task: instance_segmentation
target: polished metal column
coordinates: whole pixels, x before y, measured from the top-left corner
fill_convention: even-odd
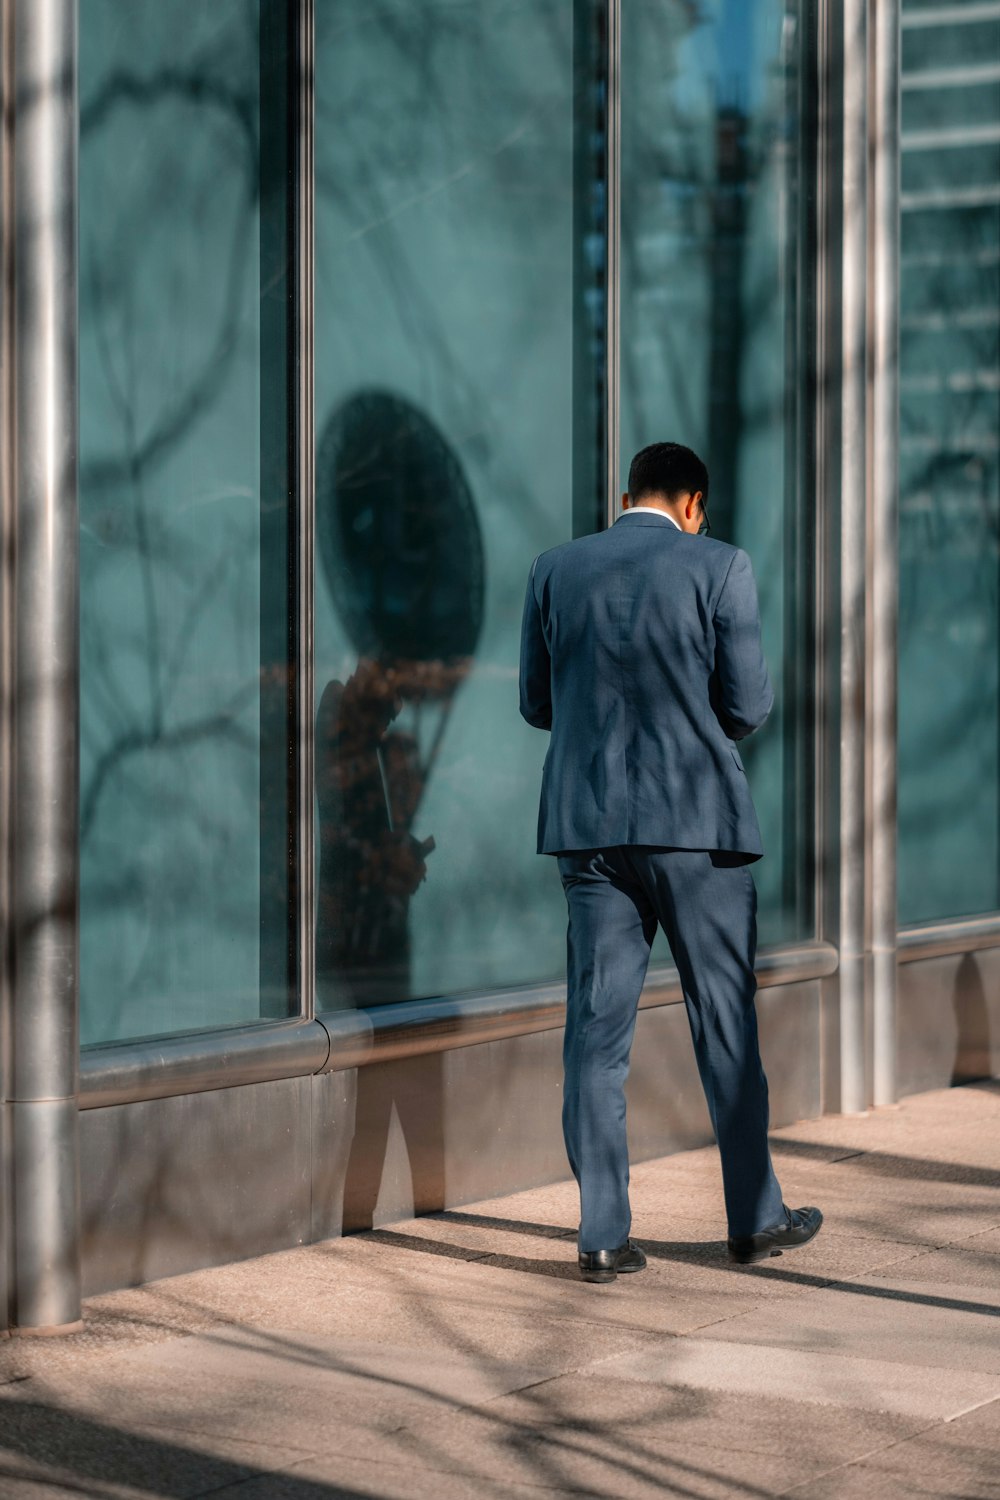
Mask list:
[[[67,1331],[80,1319],[78,1138],[78,530],[77,507],[77,113],[75,0],[3,0],[5,93],[4,356],[5,367],[3,524],[6,624],[12,632],[3,731],[6,752],[10,872],[5,969],[8,1049],[5,1111],[9,1142],[9,1297],[11,1324],[22,1332]]]
[[[872,1098],[875,1105],[893,1104],[897,1097],[896,1066],[897,897],[896,864],[897,808],[897,667],[899,442],[899,338],[900,0],[881,0],[874,6],[871,156],[874,172],[872,199],[872,272],[870,334],[873,356],[869,532],[870,622],[869,744],[871,759],[871,905],[872,989]]]
[[[840,1110],[845,1113],[863,1112],[867,1106],[865,988],[865,750],[866,428],[867,374],[866,370],[867,188],[867,43],[866,0],[843,0],[841,365],[840,525],[840,757],[839,786]]]

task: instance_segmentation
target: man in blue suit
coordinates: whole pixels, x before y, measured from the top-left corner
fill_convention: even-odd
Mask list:
[[[767,1148],[768,1090],[758,1048],[755,975],[757,894],[749,865],[763,854],[760,832],[737,742],[761,727],[774,697],[762,651],[755,581],[747,552],[707,535],[708,470],[690,448],[661,442],[642,449],[632,461],[623,512],[608,530],[558,545],[534,558],[526,592],[521,635],[520,712],[529,724],[552,732],[542,775],[537,852],[556,856],[568,907],[563,1127],[569,1162],[580,1188],[579,1267],[584,1280],[606,1282],[647,1263],[632,1239],[624,1089],[638,1003],[658,922],[664,928],[681,981],[697,1062],[721,1156],[730,1258],[745,1264],[810,1241],[823,1221],[818,1208],[786,1208]]]

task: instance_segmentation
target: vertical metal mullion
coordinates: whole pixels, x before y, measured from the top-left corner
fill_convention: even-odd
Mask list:
[[[840,663],[839,929],[840,1107],[843,1113],[862,1113],[867,1107],[865,980],[866,843],[865,772],[866,721],[865,704],[866,527],[867,338],[866,307],[867,253],[867,0],[843,0],[842,145],[842,218],[840,464]]]
[[[607,331],[606,312],[607,162],[606,158],[607,54],[607,20],[605,0],[573,0],[573,243],[572,288],[573,322],[572,351],[572,536],[578,537],[602,530],[607,525],[606,464]],[[600,240],[602,257],[595,256],[595,243]]]
[[[815,247],[813,282],[815,341],[812,368],[815,402],[811,428],[815,457],[813,472],[817,510],[813,538],[815,673],[815,709],[813,717],[815,802],[813,823],[814,873],[813,929],[819,938],[827,936],[828,834],[831,822],[827,815],[829,780],[828,734],[829,730],[829,590],[827,565],[830,482],[828,455],[830,363],[829,342],[830,316],[830,171],[830,77],[828,0],[816,0],[814,42],[810,64],[816,83],[815,133],[810,165],[815,175],[815,210],[812,228]]]
[[[899,410],[898,361],[899,334],[900,0],[882,0],[874,6],[872,102],[873,106],[872,277],[871,335],[873,364],[870,523],[871,635],[869,701],[871,768],[871,926],[872,970],[872,1098],[875,1105],[894,1104],[897,1096],[896,1039],[897,938],[897,706]]]
[[[298,862],[300,1013],[311,1020],[315,1013],[315,840],[313,807],[315,751],[314,679],[315,431],[314,225],[315,217],[315,161],[314,138],[315,102],[315,0],[299,0],[298,214],[298,288],[296,326],[298,349],[298,396],[299,484],[297,490],[298,524],[299,615],[298,690],[299,821]]]
[[[605,342],[607,367],[606,387],[607,525],[612,525],[618,515],[620,459],[620,326],[621,90],[621,0],[607,0],[608,69],[607,122],[606,149],[607,161],[606,334]]]
[[[815,266],[816,343],[813,370],[816,392],[813,433],[817,506],[813,559],[816,593],[814,621],[816,634],[815,785],[815,929],[819,938],[840,947],[840,818],[839,739],[840,721],[839,674],[840,645],[839,468],[839,430],[840,204],[839,79],[842,66],[842,37],[839,25],[839,0],[816,0],[815,29],[816,123],[814,169],[816,173]],[[823,1112],[840,1108],[840,972],[821,980],[820,1064]]]
[[[818,330],[818,281],[816,216],[811,197],[817,137],[815,0],[801,0],[794,10],[796,41],[791,61],[797,130],[785,167],[792,184],[790,211],[782,217],[791,254],[784,250],[782,280],[788,300],[785,339],[785,480],[787,580],[784,596],[784,641],[795,643],[791,654],[786,651],[788,696],[796,711],[784,717],[785,754],[794,793],[794,814],[783,823],[783,906],[794,913],[796,934],[819,935],[815,811],[817,804],[816,746],[818,730],[816,716],[819,627],[815,614],[816,584],[815,552],[818,508],[808,502],[817,492],[818,447],[813,426],[818,390],[814,365]],[[789,61],[784,57],[786,90]]]
[[[298,729],[298,533],[296,507],[299,486],[297,302],[298,256],[297,188],[298,170],[298,0],[266,0],[261,4],[259,42],[260,130],[259,182],[260,310],[260,771],[260,1016],[287,1017],[299,991],[298,875],[299,804]]]

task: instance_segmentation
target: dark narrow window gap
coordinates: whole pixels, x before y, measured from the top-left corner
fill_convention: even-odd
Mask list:
[[[294,1010],[299,986],[298,921],[298,642],[297,507],[299,490],[297,301],[298,297],[297,129],[298,119],[298,6],[295,0],[262,0],[260,22],[260,667],[260,1016],[281,1017]]]

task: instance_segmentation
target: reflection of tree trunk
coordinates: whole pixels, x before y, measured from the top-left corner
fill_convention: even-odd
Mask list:
[[[401,705],[398,673],[364,657],[346,683],[330,681],[322,694],[317,716],[316,767],[320,856],[316,958],[318,1001],[321,1010],[376,1006],[412,997],[409,901],[425,870],[423,858],[434,841],[419,844],[410,832],[426,783],[428,767],[421,767],[416,736],[387,728]],[[444,1057],[436,1055],[358,1068],[354,1131],[345,1177],[342,1231],[372,1228],[385,1165],[393,1108],[399,1120],[409,1160],[415,1213],[429,1212],[445,1205],[442,1079]]]
[[[409,910],[411,896],[425,873],[423,855],[428,850],[409,833],[426,781],[413,737],[387,729],[400,701],[376,662],[363,661],[346,685],[332,680],[322,694],[317,717],[316,766],[320,854],[316,964],[320,1007],[334,1009],[391,1003],[411,998]]]

